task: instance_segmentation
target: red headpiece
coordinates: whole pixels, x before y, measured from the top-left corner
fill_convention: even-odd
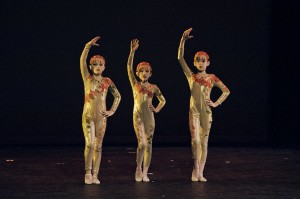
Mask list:
[[[91,65],[93,61],[99,59],[101,59],[105,62],[104,56],[103,58],[101,55],[94,55],[94,56],[90,58],[90,63]]]
[[[195,54],[194,59],[195,60],[197,56],[198,58],[198,56],[202,55],[206,56],[208,61],[210,61],[209,55],[205,52],[203,51],[199,51]]]
[[[152,70],[152,69],[151,65],[147,62],[140,62],[137,66],[136,71],[137,73],[140,69],[140,68],[145,66],[150,68],[151,72]]]

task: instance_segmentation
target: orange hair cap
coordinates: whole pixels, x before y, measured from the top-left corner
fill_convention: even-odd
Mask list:
[[[152,72],[152,68],[151,65],[147,62],[140,62],[137,66],[136,72],[137,72],[141,69],[139,68],[143,68],[141,67],[144,66],[149,67]]]
[[[195,58],[199,56],[202,55],[206,56],[208,61],[210,61],[209,55],[205,52],[203,51],[200,51],[196,52],[196,53],[194,57],[194,60],[197,59]]]
[[[104,57],[103,57],[100,55],[94,55],[94,56],[90,58],[90,63],[91,65],[93,61],[99,59],[100,59],[104,60],[105,63],[105,61]]]

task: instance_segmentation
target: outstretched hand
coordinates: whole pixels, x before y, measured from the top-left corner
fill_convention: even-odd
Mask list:
[[[87,43],[92,46],[93,44],[95,46],[99,46],[99,44],[97,44],[97,42],[100,38],[100,36],[98,36],[92,39],[92,40]]]
[[[182,37],[184,40],[187,40],[193,37],[193,36],[190,35],[190,34],[192,30],[192,28],[188,28],[190,29],[185,30]]]
[[[131,42],[130,49],[131,47],[131,51],[136,51],[139,46],[139,40],[137,39],[133,39]]]

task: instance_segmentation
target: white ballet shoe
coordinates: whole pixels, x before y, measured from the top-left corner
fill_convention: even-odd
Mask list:
[[[92,179],[92,175],[90,174],[85,174],[85,184],[92,184],[93,183]]]
[[[135,176],[135,181],[140,182],[142,181],[143,177],[143,175],[142,171],[136,171]]]
[[[200,175],[199,177],[199,181],[204,182],[208,181],[207,180],[207,179]]]
[[[198,181],[197,173],[197,169],[193,169],[191,179],[191,181],[195,182]]]
[[[146,175],[148,174],[144,174],[143,177],[143,182],[149,182],[150,180],[148,176]]]
[[[93,175],[92,178],[92,183],[95,184],[100,184],[100,181],[97,176]]]
[[[203,172],[205,164],[205,162],[201,162],[200,164],[199,162],[199,181],[204,182],[208,181],[207,180],[207,179],[203,177]]]

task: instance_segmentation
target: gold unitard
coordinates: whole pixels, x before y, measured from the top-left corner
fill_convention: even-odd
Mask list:
[[[211,107],[206,104],[205,100],[210,98],[211,91],[214,86],[218,87],[222,92],[221,96],[217,99],[216,103],[221,104],[228,96],[230,92],[226,86],[222,82],[219,78],[212,74],[208,74],[205,76],[200,78],[190,70],[185,61],[183,56],[184,52],[184,48],[179,46],[178,54],[178,58],[179,62],[188,81],[191,93],[190,101],[189,118],[189,125],[191,136],[191,143],[192,147],[193,159],[197,159],[201,163],[206,163],[207,154],[208,140],[212,122],[212,112]]]
[[[96,80],[93,75],[90,75],[88,71],[86,61],[89,50],[91,46],[88,44],[86,44],[80,58],[80,65],[81,73],[84,84],[84,93],[85,95],[83,112],[82,117],[82,126],[85,139],[85,148],[84,152],[85,162],[85,170],[93,170],[93,174],[98,174],[101,161],[102,150],[103,136],[104,138],[107,122],[107,117],[100,113],[107,110],[106,103],[106,98],[108,90],[113,95],[114,99],[111,110],[115,112],[121,100],[121,96],[119,92],[113,82],[109,78],[105,77],[102,78],[101,81]]]
[[[154,113],[149,109],[149,105],[152,105],[152,101],[154,94],[159,101],[158,107],[162,108],[165,105],[166,101],[159,88],[154,84],[149,84],[145,87],[136,79],[133,70],[133,62],[134,52],[129,55],[127,67],[128,71],[128,75],[131,85],[133,93],[134,100],[133,117],[133,124],[137,139],[138,143],[136,161],[139,166],[143,161],[144,168],[149,168],[151,160],[152,154],[152,142],[155,126]]]

